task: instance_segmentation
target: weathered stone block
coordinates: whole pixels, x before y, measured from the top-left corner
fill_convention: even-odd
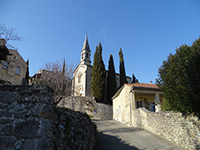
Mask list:
[[[6,103],[1,103],[0,101],[0,109],[3,109],[8,110],[12,108],[13,107],[13,103],[10,104]]]
[[[34,119],[30,119],[32,120],[23,121],[25,122],[20,122],[16,123],[16,125],[14,129],[14,134],[16,137],[23,138],[34,138],[39,137],[41,136],[39,132],[40,130],[39,125],[40,127],[40,123]]]
[[[54,148],[54,144],[53,140],[51,140],[45,137],[44,137],[38,141],[37,150],[53,150]]]
[[[21,150],[22,149],[22,145],[24,145],[20,142],[22,141],[20,141],[16,143],[15,146],[15,150]]]
[[[9,119],[0,119],[0,124],[9,124],[13,122],[15,120]]]
[[[17,140],[15,137],[11,136],[0,136],[0,149],[3,150],[11,150],[14,146]]]
[[[16,104],[13,109],[13,112],[19,111],[23,111],[25,109],[25,105],[23,104]]]
[[[13,126],[12,125],[9,125],[5,126],[2,130],[2,134],[7,135],[13,135]]]
[[[13,113],[10,111],[6,111],[4,114],[4,116],[10,118],[11,117]]]
[[[20,112],[15,112],[14,115],[14,117],[18,118],[22,118],[30,116],[30,112],[28,111],[18,111]]]
[[[40,114],[41,117],[48,118],[52,118],[52,116],[55,117],[55,113],[52,106],[48,105],[45,105],[45,107],[44,105]]]
[[[0,102],[5,103],[11,103],[15,101],[19,96],[17,93],[13,92],[4,91],[0,91],[0,96],[1,94],[0,98]]]
[[[38,140],[31,139],[27,139],[23,144],[21,148],[21,150],[37,150],[37,146]]]
[[[3,113],[4,112],[0,111],[0,117],[2,117]]]

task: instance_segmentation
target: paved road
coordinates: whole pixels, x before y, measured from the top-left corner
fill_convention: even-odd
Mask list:
[[[183,150],[183,148],[178,147],[175,145],[151,133],[147,131],[143,130],[137,128],[129,127],[116,121],[110,120],[105,121],[97,120],[92,120],[96,123],[99,134],[98,142],[94,149],[95,150]]]

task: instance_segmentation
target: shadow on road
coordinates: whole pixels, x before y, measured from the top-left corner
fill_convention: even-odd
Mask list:
[[[94,150],[142,150],[140,149],[139,149],[133,146],[130,146],[122,141],[122,140],[114,136],[103,134],[105,133],[99,132],[98,140],[97,144],[94,148]],[[146,149],[141,149],[144,150]]]
[[[130,127],[127,126],[119,122],[112,120],[93,120],[93,122],[97,125],[97,129],[99,132],[99,138],[97,142],[97,144],[94,148],[94,150],[183,150],[183,149],[168,141],[164,140],[161,138],[147,131],[141,129]]]
[[[138,128],[134,128],[126,127],[127,128],[123,128],[111,129],[105,129],[102,131],[106,132],[115,133],[113,134],[123,132],[124,133],[129,132],[127,133],[134,132],[140,132],[144,130]]]

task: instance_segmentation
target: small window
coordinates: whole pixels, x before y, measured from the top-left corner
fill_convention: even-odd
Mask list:
[[[19,67],[17,67],[16,72],[17,75],[20,75],[20,72],[21,68]]]
[[[155,112],[155,104],[156,103],[152,102],[150,104],[150,110],[154,112]]]
[[[88,53],[86,53],[86,58],[88,58]]]
[[[81,81],[81,75],[82,77],[81,73],[78,77],[78,83],[82,82]]]
[[[136,103],[137,107],[138,108],[142,107],[142,102],[141,101],[137,101]]]
[[[3,61],[2,64],[3,65],[2,68],[7,69],[8,69],[8,63],[5,61]]]

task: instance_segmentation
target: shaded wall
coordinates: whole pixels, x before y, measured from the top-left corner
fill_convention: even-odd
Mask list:
[[[79,149],[92,150],[95,142],[96,128],[88,116],[80,112],[76,112],[68,109],[56,107],[54,106],[53,91],[46,86],[0,86],[0,149],[7,150],[25,150],[29,149],[34,150],[66,150],[70,149],[75,150]]]

